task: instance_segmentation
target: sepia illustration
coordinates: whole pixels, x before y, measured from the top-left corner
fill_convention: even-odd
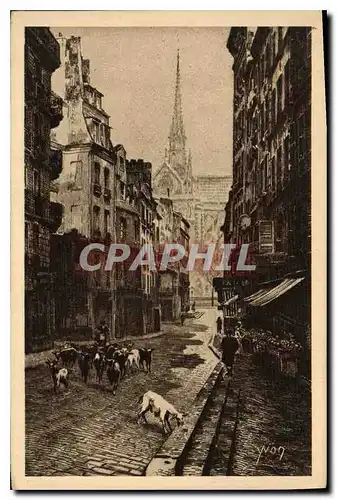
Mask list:
[[[312,26],[285,25],[178,27],[50,25],[24,27],[24,345],[25,477],[205,476],[259,477],[312,476],[312,247]]]

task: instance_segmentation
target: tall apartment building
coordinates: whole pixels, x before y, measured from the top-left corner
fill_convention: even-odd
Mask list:
[[[308,267],[308,256],[310,252],[310,231],[309,218],[310,208],[311,114],[311,41],[310,28],[263,27],[252,31],[247,28],[232,28],[226,45],[234,59],[233,67],[234,79],[233,148],[233,184],[227,214],[232,211],[231,227],[226,236],[226,240],[255,242],[259,253],[267,253],[282,261],[285,256],[291,269]]]
[[[245,242],[250,243],[256,259],[258,281],[280,279],[287,274],[299,272],[306,274],[310,267],[310,185],[311,163],[311,28],[301,27],[259,27],[255,29],[236,27],[231,29],[227,43],[227,47],[233,57],[234,96],[233,103],[233,183],[226,209],[224,229],[225,241],[238,243]],[[305,305],[308,297],[307,280],[303,279],[299,287],[304,293],[299,301],[292,301],[298,311],[290,311],[285,300],[282,305],[286,325],[291,315],[298,323],[305,324],[307,312]],[[286,286],[281,295],[285,298]],[[279,297],[275,291],[275,298]]]
[[[26,353],[51,348],[53,339],[55,315],[54,281],[50,266],[50,245],[51,233],[57,230],[62,218],[62,206],[50,201],[50,182],[57,178],[63,168],[60,155],[50,150],[50,130],[58,125],[62,118],[62,99],[51,91],[51,76],[60,64],[59,45],[48,28],[33,27],[25,29],[25,91],[24,95],[25,115],[24,155],[25,169],[25,349]]]
[[[114,336],[116,313],[116,300],[113,273],[104,271],[104,254],[99,252],[90,254],[92,259],[100,259],[101,267],[95,272],[86,272],[80,267],[79,258],[82,247],[91,242],[99,242],[106,245],[115,240],[115,179],[116,153],[110,140],[110,118],[103,108],[103,94],[90,83],[90,61],[83,58],[81,50],[81,38],[73,36],[67,39],[60,35],[61,66],[53,77],[53,86],[64,99],[64,119],[52,134],[52,145],[55,151],[61,151],[63,160],[63,172],[53,185],[53,199],[64,206],[64,213],[62,223],[54,240],[54,264],[57,275],[57,325],[59,333],[82,331],[94,332],[102,320],[106,321]]]

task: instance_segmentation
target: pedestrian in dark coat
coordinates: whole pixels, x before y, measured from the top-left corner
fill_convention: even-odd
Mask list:
[[[233,366],[235,357],[235,353],[239,350],[240,345],[237,339],[234,335],[234,330],[229,330],[227,334],[223,338],[221,343],[222,355],[222,360],[226,368],[226,372],[225,375],[232,376],[233,374]]]
[[[186,317],[185,313],[181,313],[181,325],[183,325]]]
[[[99,328],[99,341],[101,346],[105,346],[106,345],[109,332],[109,330],[105,322],[106,321],[102,321]]]

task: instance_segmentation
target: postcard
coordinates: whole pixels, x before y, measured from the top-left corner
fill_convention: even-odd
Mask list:
[[[13,11],[12,16],[11,84],[12,88],[12,375],[12,487],[16,490],[268,490],[326,488],[326,119],[322,11],[110,12]]]

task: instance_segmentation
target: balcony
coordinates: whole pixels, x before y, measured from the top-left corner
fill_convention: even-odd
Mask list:
[[[56,232],[62,223],[63,213],[64,208],[62,204],[54,202],[50,202],[49,216],[50,224],[50,228],[53,233]]]
[[[99,196],[97,197],[101,196],[102,192],[102,189],[100,184],[94,183],[93,186],[93,191],[94,195]]]
[[[51,181],[56,180],[60,175],[62,171],[62,151],[60,150],[51,150],[50,155],[50,161],[49,161],[51,172]]]
[[[53,128],[57,127],[62,120],[63,118],[63,102],[62,98],[53,92],[51,92],[50,113],[50,124],[51,128]]]
[[[106,202],[110,202],[111,198],[111,190],[108,188],[104,188],[104,198]]]

